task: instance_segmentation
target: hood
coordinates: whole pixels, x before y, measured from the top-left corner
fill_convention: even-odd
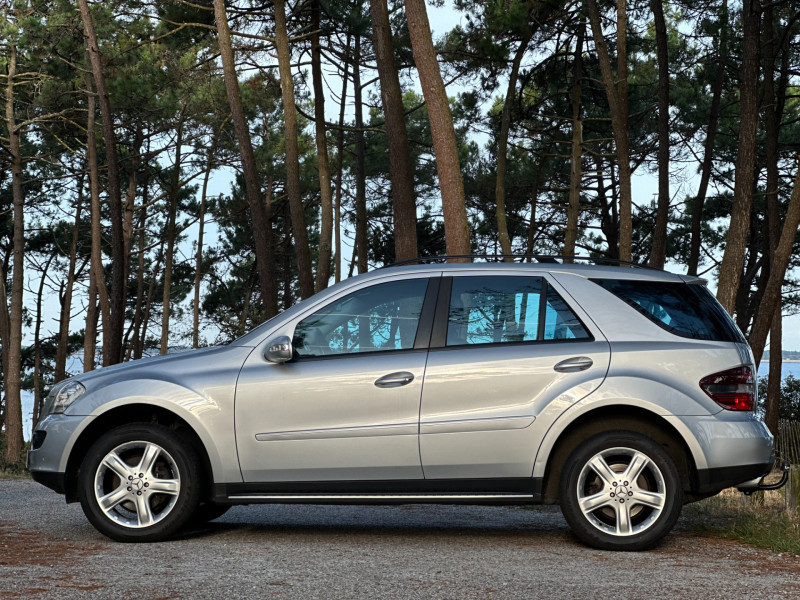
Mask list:
[[[149,370],[157,365],[161,368],[169,363],[179,364],[188,360],[194,361],[230,351],[230,346],[216,346],[205,348],[170,354],[148,357],[100,368],[75,376],[70,380],[79,382],[91,388],[102,379],[104,385],[120,379],[126,379],[137,371]]]

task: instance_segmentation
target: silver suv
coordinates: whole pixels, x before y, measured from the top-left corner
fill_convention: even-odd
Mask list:
[[[421,264],[385,268],[344,281],[300,303],[228,345],[108,367],[59,383],[50,393],[27,460],[34,479],[79,503],[93,526],[117,541],[160,541],[187,524],[214,519],[232,505],[258,503],[372,503],[559,504],[576,537],[599,549],[638,550],[652,547],[673,528],[683,504],[709,496],[729,486],[755,489],[774,463],[772,436],[755,414],[755,364],[743,335],[699,279],[655,270],[543,263]]]

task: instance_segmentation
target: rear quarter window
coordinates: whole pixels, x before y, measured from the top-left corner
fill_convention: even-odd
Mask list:
[[[715,341],[746,342],[743,335],[727,313],[704,285],[678,282],[660,282],[635,280],[593,279],[591,280],[624,301],[661,328],[679,336],[694,339]]]

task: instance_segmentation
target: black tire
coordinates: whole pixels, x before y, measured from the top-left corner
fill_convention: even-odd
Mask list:
[[[219,504],[209,502],[201,504],[197,507],[189,520],[189,525],[201,525],[214,520],[224,515],[233,505]]]
[[[152,542],[162,540],[172,535],[185,524],[198,507],[201,487],[200,460],[190,438],[181,431],[150,423],[134,423],[114,428],[96,441],[87,453],[81,465],[78,486],[79,499],[84,512],[89,520],[101,533],[118,542]]]
[[[612,431],[596,435],[579,445],[568,458],[561,474],[559,493],[562,513],[576,536],[587,545],[604,550],[638,551],[652,548],[672,529],[680,514],[683,496],[680,476],[673,460],[663,447],[644,435],[629,431]]]

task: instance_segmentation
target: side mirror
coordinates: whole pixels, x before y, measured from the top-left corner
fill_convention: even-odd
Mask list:
[[[274,363],[284,363],[292,359],[293,355],[292,340],[287,336],[280,336],[271,340],[268,345],[264,355],[267,360]]]

